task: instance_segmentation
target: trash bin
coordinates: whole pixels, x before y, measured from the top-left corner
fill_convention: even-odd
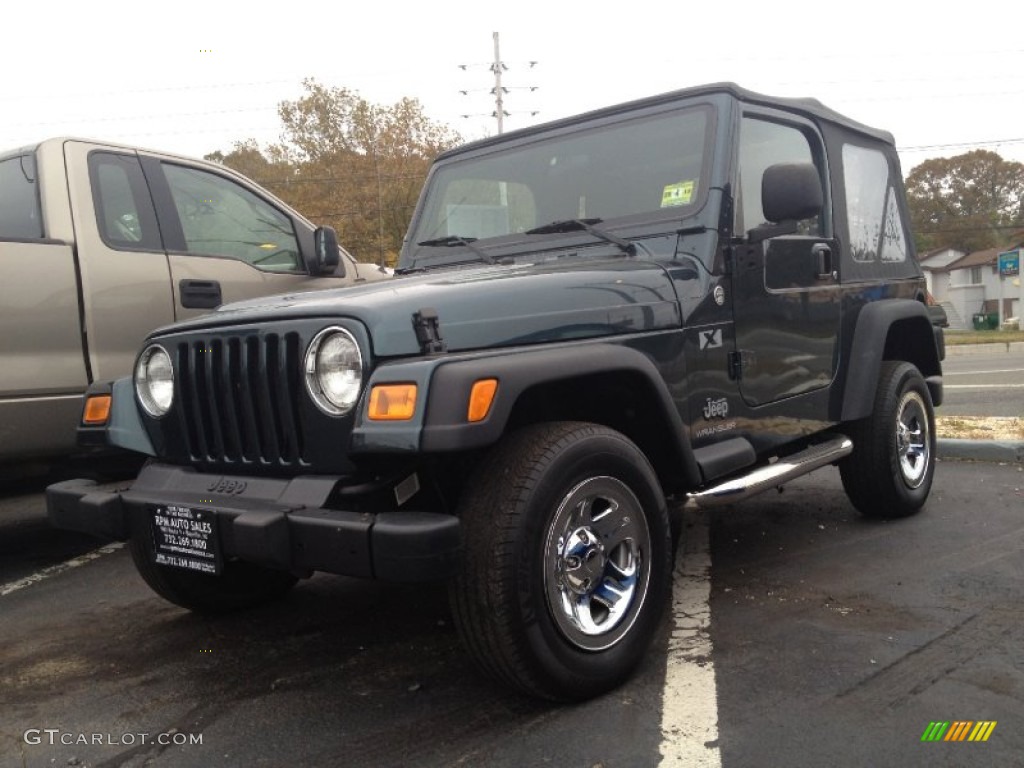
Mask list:
[[[986,329],[991,330],[996,330],[999,326],[999,316],[998,311],[994,313],[988,313],[986,321]]]
[[[987,330],[987,315],[984,313],[976,313],[972,315],[972,321],[974,330],[978,331]]]

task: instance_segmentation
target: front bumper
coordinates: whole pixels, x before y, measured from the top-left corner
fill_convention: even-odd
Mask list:
[[[360,512],[323,508],[340,478],[331,476],[305,476],[291,479],[227,476],[200,473],[190,469],[154,463],[146,466],[129,489],[116,491],[102,490],[89,480],[71,480],[49,486],[46,492],[48,517],[55,527],[124,541],[134,536],[150,536],[150,521],[156,507],[171,504],[213,511],[223,557],[294,572],[322,571],[348,576],[394,581],[423,581],[451,576],[461,548],[460,521],[454,516],[428,512],[410,511]]]

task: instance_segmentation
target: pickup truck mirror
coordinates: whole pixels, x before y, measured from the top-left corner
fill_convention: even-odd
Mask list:
[[[811,163],[791,163],[770,165],[764,172],[762,178],[762,204],[764,217],[771,223],[756,227],[749,232],[748,236],[751,242],[759,242],[772,237],[794,233],[797,229],[796,223],[801,220],[808,219],[820,214],[823,207],[823,197],[820,177],[817,168]]]
[[[331,227],[323,226],[317,228],[314,233],[314,254],[311,266],[311,273],[317,275],[333,274],[339,265],[341,264],[340,275],[345,276],[345,267],[341,259],[336,231]]]

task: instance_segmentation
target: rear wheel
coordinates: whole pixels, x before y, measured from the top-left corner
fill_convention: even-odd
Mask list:
[[[917,368],[906,362],[884,361],[880,372],[872,414],[866,418],[850,424],[847,431],[854,444],[853,453],[839,464],[842,482],[850,500],[865,517],[884,519],[903,517],[914,513],[924,504],[930,492],[935,467],[935,435],[933,406],[927,386]]]
[[[621,684],[641,660],[655,634],[670,587],[671,545],[665,498],[653,470],[640,450],[622,434],[594,424],[562,422],[530,426],[504,439],[478,468],[460,504],[465,547],[461,570],[450,589],[453,610],[463,642],[485,673],[528,694],[555,700],[582,700]]]
[[[282,597],[297,583],[297,578],[289,573],[238,561],[225,563],[222,574],[215,576],[156,564],[153,560],[152,547],[136,534],[128,544],[137,570],[149,587],[166,600],[193,611],[209,614],[225,613],[262,604]]]

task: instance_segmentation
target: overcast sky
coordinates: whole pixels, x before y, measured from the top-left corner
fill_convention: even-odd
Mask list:
[[[32,0],[5,4],[0,59],[0,151],[57,135],[94,137],[198,156],[250,137],[266,143],[280,135],[276,104],[300,97],[303,77],[355,90],[371,101],[389,104],[404,96],[419,98],[430,116],[455,128],[468,140],[493,132],[493,31],[499,31],[508,93],[506,130],[668,90],[724,80],[773,95],[812,96],[855,119],[892,131],[900,148],[905,172],[928,157],[958,154],[980,146],[1024,162],[1024,9],[1016,3],[981,0],[954,5],[955,13],[920,4],[866,0],[855,2],[676,2],[637,0],[619,4],[522,0],[490,4],[460,0],[350,4],[292,0],[276,4],[186,0],[176,2]]]

